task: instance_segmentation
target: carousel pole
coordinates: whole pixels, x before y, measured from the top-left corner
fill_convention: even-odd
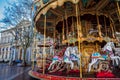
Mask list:
[[[56,22],[55,22],[53,30],[53,44],[54,48],[52,49],[54,50],[53,57],[55,53],[55,49],[56,39],[55,41],[56,33],[55,26]]]
[[[66,23],[66,27],[67,31],[66,29],[66,34],[67,42],[69,40],[68,37],[68,27],[67,16],[67,11],[65,9],[65,15]],[[69,46],[69,43],[68,44]]]
[[[82,18],[78,17],[79,27],[78,25],[79,31],[79,37],[81,38],[83,34],[82,33],[81,21],[81,19]]]
[[[112,34],[113,38],[115,38],[114,30],[112,24],[111,19],[110,22],[110,28],[111,26]]]
[[[114,34],[115,39],[116,38],[115,33],[116,32],[116,28],[113,22],[112,23]]]
[[[53,34],[54,38],[54,42],[55,42],[55,38],[56,34],[55,35],[56,30],[55,32],[55,27],[52,29],[54,29],[54,33]]]
[[[110,23],[112,26],[114,34],[115,39],[116,37],[115,35],[116,29],[113,19],[112,20],[111,16],[109,16],[110,20]]]
[[[72,16],[72,25],[73,29],[72,27],[73,33],[73,37],[75,37],[75,29],[74,25],[75,27],[74,23],[73,25],[74,21]]]
[[[67,11],[65,11],[65,17],[66,15],[65,19],[66,17],[66,22],[67,34],[68,36],[68,27],[67,16]]]
[[[75,27],[73,18],[72,16],[72,26],[71,27],[73,32],[72,33],[72,37],[75,38],[75,29],[74,25]],[[75,46],[75,41],[74,44]]]
[[[120,2],[116,1],[118,12],[118,17],[120,23],[120,10],[119,3]]]
[[[105,35],[107,38],[107,29],[106,22],[106,18],[104,16],[104,20],[105,30]]]
[[[78,38],[81,38],[80,33],[80,29],[78,25],[79,25],[79,21],[78,18],[79,20],[78,16],[79,18],[78,13],[78,5],[76,3],[76,15],[77,23],[77,27],[78,39],[78,51],[80,55],[80,47],[81,47],[80,43],[80,39]],[[80,78],[82,78],[82,65],[81,58],[81,54],[80,56]],[[80,26],[81,28],[81,25]]]
[[[32,54],[33,52],[32,56],[33,60],[32,58],[33,61],[32,66],[32,70],[34,70],[34,68],[35,62],[34,64],[35,56],[34,58],[35,54],[36,50],[35,52],[36,48],[36,42],[35,38],[36,32],[36,26],[33,31],[34,31],[34,39],[33,37],[34,44],[32,50]],[[35,46],[35,50],[34,48]]]
[[[63,40],[65,40],[64,31],[64,16],[63,18],[63,23],[62,32],[62,36]]]
[[[113,26],[114,34],[115,38],[116,36],[115,37],[116,28],[113,21],[111,21]]]
[[[31,28],[33,35],[33,39],[32,52],[32,57],[31,55],[32,61],[32,70],[34,70],[34,67],[35,63],[34,63],[36,52],[35,54],[36,46],[36,31],[37,33],[36,26],[34,24],[33,18],[33,14],[34,16],[36,11],[35,7],[35,5],[36,7],[35,2],[32,3],[31,12],[31,21],[32,19],[31,26],[32,24]],[[35,27],[34,28],[34,26],[35,26]]]
[[[96,42],[96,51],[99,52],[98,45]]]
[[[96,15],[97,21],[97,25],[99,33],[99,36],[102,37],[101,30],[101,26],[99,22],[99,17],[97,13]]]
[[[46,50],[45,46],[46,40],[46,13],[44,16],[44,41],[43,54],[43,74],[45,74],[45,70],[46,60],[46,53],[45,48]]]

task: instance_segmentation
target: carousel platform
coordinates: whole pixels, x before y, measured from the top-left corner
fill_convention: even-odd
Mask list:
[[[32,77],[39,80],[120,80],[120,78],[97,78],[93,77],[90,73],[91,77],[89,75],[89,78],[84,78],[74,77],[64,76],[60,76],[47,74],[38,73],[38,72],[30,70],[28,74]],[[84,77],[86,74],[83,75],[83,76]]]

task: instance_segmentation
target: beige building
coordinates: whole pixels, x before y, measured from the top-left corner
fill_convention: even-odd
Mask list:
[[[19,40],[15,40],[16,34],[17,34],[16,31],[20,32],[21,35],[23,35],[25,30],[29,31],[30,29],[30,25],[32,24],[28,21],[25,21],[25,20],[21,22],[15,27],[7,30],[2,31],[1,33],[0,48],[0,61],[5,61],[5,62],[10,60],[11,58],[13,61],[17,60],[21,60],[23,59],[24,49],[22,45],[20,45],[25,42],[23,40],[21,44],[21,41],[22,40],[17,39]],[[35,36],[34,41],[31,46],[27,48],[26,53],[26,57],[27,61],[36,60],[36,53],[39,53],[43,51],[43,47],[38,47],[38,45],[43,45],[43,39],[44,41],[43,37],[44,36],[39,33],[37,33],[36,38]],[[46,44],[51,45],[53,44],[53,42],[52,38],[48,37],[46,40]],[[46,53],[52,53],[53,49],[53,46],[49,47],[46,48]],[[22,25],[27,25],[25,26]]]
[[[16,43],[16,39],[15,41],[16,34],[16,30],[21,31],[23,35],[23,32],[20,30],[27,29],[30,27],[30,24],[31,26],[30,22],[26,21],[23,21],[21,22],[15,27],[7,30],[1,31],[1,35],[0,46],[0,61],[5,61],[5,62],[10,60],[12,56],[12,60],[22,60],[23,50],[21,45],[18,39]],[[21,26],[24,24],[26,24],[26,26]],[[30,52],[29,50],[28,52]],[[29,56],[31,56],[30,54]]]
[[[11,46],[11,42],[10,44],[11,40],[15,37],[10,33],[13,28],[12,29],[6,30],[1,32],[1,36],[0,45],[0,61],[4,61],[2,60],[7,61],[9,60],[9,55],[10,57],[9,53],[10,55]]]

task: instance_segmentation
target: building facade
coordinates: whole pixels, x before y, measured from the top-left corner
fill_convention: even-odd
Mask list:
[[[6,30],[2,31],[1,33],[0,48],[0,61],[5,61],[5,62],[10,60],[11,58],[13,61],[18,60],[22,60],[23,56],[23,50],[24,50],[21,45],[19,41],[19,38],[17,41],[16,38],[18,37],[17,32],[17,31],[22,33],[19,34],[23,35],[23,31],[25,31],[22,29],[28,29],[30,26],[31,25],[29,21],[23,21],[19,23],[16,27]],[[29,47],[26,51],[28,54],[27,55],[30,61],[31,55],[30,56],[31,53],[31,48]],[[23,26],[24,23],[25,26]]]
[[[26,38],[21,35],[30,34],[34,34],[30,32],[33,32],[31,31],[30,30],[31,23],[28,21],[23,21],[19,23],[16,27],[6,30],[2,31],[1,33],[0,48],[0,61],[2,61],[6,62],[12,59],[12,61],[21,60],[23,60],[24,50],[22,43],[24,43],[23,39],[21,38]],[[39,45],[43,45],[44,42],[43,35],[39,34],[41,33],[36,33],[36,37],[33,38],[33,41],[31,45],[27,48],[26,53],[26,61],[31,61],[36,60],[37,54],[41,53],[43,51],[43,47],[37,46]],[[47,45],[51,45],[53,44],[53,39],[49,37],[46,39],[46,43]],[[46,49],[46,53],[52,53],[52,51],[50,51],[54,48],[52,46],[51,47],[47,47]],[[28,33],[25,33],[26,30],[26,32],[29,31]],[[20,40],[21,39],[23,40]]]
[[[9,60],[9,56],[11,48],[11,40],[15,37],[10,33],[12,29],[10,29],[8,30],[2,31],[1,34],[0,47],[0,61],[4,61],[2,60],[7,61]]]

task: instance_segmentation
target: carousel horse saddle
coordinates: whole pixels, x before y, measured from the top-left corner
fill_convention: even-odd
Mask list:
[[[56,56],[54,56],[52,60],[54,61],[58,61],[57,60],[59,61],[62,60],[60,57]]]
[[[102,55],[102,56],[106,61],[108,57],[107,55]]]
[[[93,58],[97,58],[101,56],[100,53],[96,52],[97,53],[93,53],[92,56]]]
[[[70,54],[70,59],[74,60],[78,60],[79,59],[76,55],[72,54]]]

